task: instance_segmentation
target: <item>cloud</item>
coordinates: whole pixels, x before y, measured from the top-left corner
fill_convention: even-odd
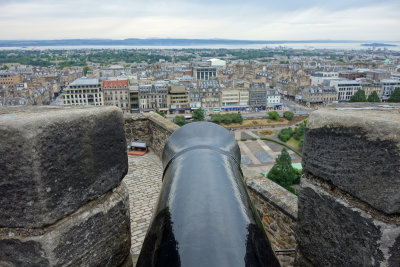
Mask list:
[[[185,38],[218,38],[268,40],[333,39],[400,40],[400,17],[396,13],[400,8],[399,1],[383,0],[344,0],[332,1],[310,0],[300,1],[296,0],[276,1],[251,0],[246,2],[237,0],[194,0],[190,1],[176,0],[164,1],[148,0],[144,1],[108,0],[71,0],[67,1],[45,0],[24,0],[18,1],[0,0],[0,9],[8,11],[0,14],[0,39],[49,39],[72,38],[112,38],[116,39],[158,37]]]

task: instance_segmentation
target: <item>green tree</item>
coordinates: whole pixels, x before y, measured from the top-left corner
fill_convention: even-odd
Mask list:
[[[90,69],[88,66],[85,66],[83,69],[83,73],[85,77],[87,73],[87,72],[91,70]]]
[[[192,117],[194,121],[204,121],[205,116],[204,115],[204,111],[200,108],[195,110],[194,110],[192,114]]]
[[[372,91],[374,92],[370,94],[367,99],[368,102],[381,102],[381,101],[376,91]]]
[[[279,113],[276,111],[270,111],[269,113],[268,111],[269,118],[273,120],[278,120],[279,118]]]
[[[294,115],[294,113],[289,111],[285,111],[283,114],[286,119],[290,121],[293,119]]]
[[[222,121],[222,115],[217,113],[218,114],[212,114],[211,117],[211,121],[215,123],[220,124]]]
[[[180,115],[176,115],[178,116],[175,116],[174,120],[175,124],[176,124],[180,126],[182,126],[186,124],[186,120],[184,116]]]
[[[165,118],[166,118],[166,116],[164,112],[160,111],[156,111],[156,113]]]
[[[269,179],[275,182],[288,190],[290,190],[290,188],[294,181],[298,182],[297,181],[298,177],[298,172],[292,167],[291,163],[291,159],[289,154],[285,148],[283,148],[281,152],[281,155],[275,160],[275,164],[269,172],[267,176]]]
[[[359,89],[354,95],[350,97],[350,102],[366,102],[367,100],[365,95],[365,91],[361,89]]]
[[[294,133],[292,129],[292,128],[288,127],[290,128],[286,128],[282,129],[278,135],[279,139],[283,141],[284,142],[288,141],[292,136]]]
[[[8,70],[8,66],[6,65],[5,65],[0,69],[3,70]]]
[[[396,88],[388,100],[388,102],[394,102],[399,103],[400,101],[400,88]]]

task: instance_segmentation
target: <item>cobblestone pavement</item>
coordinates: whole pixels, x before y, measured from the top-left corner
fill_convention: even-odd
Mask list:
[[[134,261],[136,261],[141,249],[143,241],[149,225],[151,217],[157,201],[161,187],[162,180],[162,163],[158,156],[151,151],[143,156],[128,156],[129,169],[127,174],[124,179],[129,191],[131,227],[131,250]]]

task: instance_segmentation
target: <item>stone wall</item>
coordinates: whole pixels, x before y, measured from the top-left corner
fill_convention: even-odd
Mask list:
[[[285,189],[259,174],[252,173],[244,166],[243,170],[249,194],[254,205],[260,216],[263,225],[269,239],[274,250],[295,249],[296,247],[296,241],[294,232],[296,227],[297,217],[297,196],[291,193]],[[288,256],[280,255],[277,256],[282,266],[293,266],[294,260],[294,253]]]
[[[309,118],[303,146],[303,166],[305,173],[301,180],[301,187],[299,193],[299,207],[296,234],[298,245],[296,261],[298,266],[400,266],[400,119],[400,107],[387,108],[380,106],[372,106],[372,109],[326,109],[313,112]]]
[[[66,108],[48,107],[0,108],[0,200],[0,266],[131,266],[130,249],[130,223],[128,193],[122,180],[128,170],[125,136],[122,113],[116,108]]]
[[[147,142],[149,146],[153,149],[158,156],[161,157],[164,146],[169,137],[179,126],[173,123],[154,112],[149,113],[135,114],[124,114],[125,126],[126,137],[128,145],[132,141],[143,141]]]

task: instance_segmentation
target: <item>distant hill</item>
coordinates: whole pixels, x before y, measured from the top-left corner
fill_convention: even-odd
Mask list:
[[[131,38],[122,40],[102,39],[72,39],[50,40],[0,40],[0,47],[20,47],[43,46],[117,46],[181,46],[204,45],[240,45],[263,44],[267,45],[270,44],[280,44],[303,43],[348,43],[361,42],[359,41],[348,41],[338,40],[334,41],[330,40],[311,40],[289,41],[285,40],[279,41],[251,40],[242,40],[220,39],[172,39],[167,38],[159,39],[155,38],[151,39],[146,39]]]
[[[396,45],[391,44],[379,43],[369,43],[367,44],[361,44],[361,46],[377,47],[393,46],[398,46]]]

